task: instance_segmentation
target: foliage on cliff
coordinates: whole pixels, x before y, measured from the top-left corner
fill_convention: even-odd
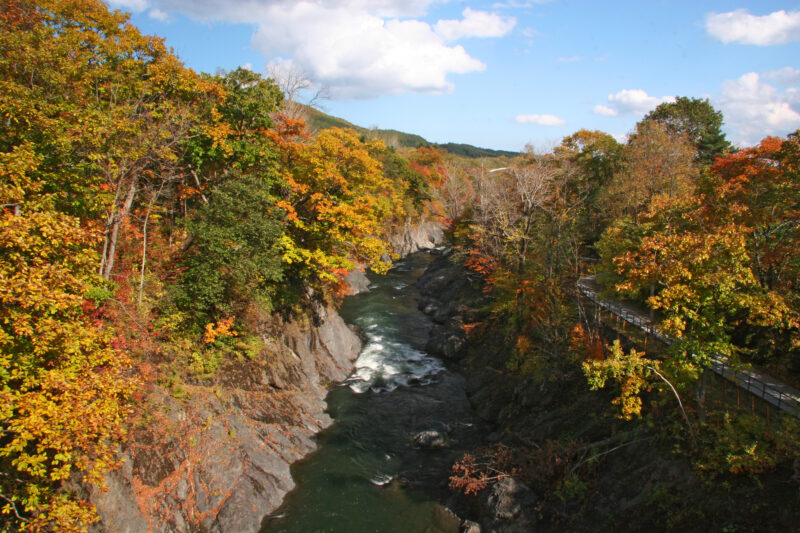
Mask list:
[[[585,388],[612,390],[613,414],[633,425],[643,417],[646,424],[655,426],[708,478],[720,476],[741,488],[770,479],[790,479],[799,453],[787,443],[797,439],[797,426],[778,413],[755,415],[722,402],[721,392],[710,393],[710,364],[722,355],[736,368],[754,364],[788,382],[798,383],[800,347],[799,259],[798,134],[763,140],[758,146],[732,152],[719,129],[723,116],[705,101],[680,97],[675,105],[662,105],[638,124],[624,145],[604,133],[579,130],[549,154],[526,154],[500,170],[470,166],[442,179],[436,193],[450,217],[457,254],[493,302],[486,309],[491,327],[469,323],[469,331],[501,331],[508,352],[505,371],[533,381],[573,384],[582,376]],[[603,329],[589,331],[575,325],[592,323],[593,310],[577,297],[577,280],[596,273],[608,296],[652,309],[663,330],[677,341],[657,351],[651,335],[649,345],[619,324],[606,324],[605,334],[616,326],[627,347],[603,339]]]
[[[259,312],[299,312],[313,299],[325,299],[340,289],[343,273],[361,263],[383,272],[389,251],[382,239],[390,223],[405,216],[406,207],[421,210],[427,198],[425,178],[378,141],[367,141],[350,131],[333,129],[312,138],[301,123],[281,114],[283,96],[275,83],[243,68],[216,76],[200,75],[184,67],[159,38],[142,35],[121,12],[112,12],[99,0],[1,0],[0,5],[0,221],[0,467],[0,518],[3,529],[83,531],[96,518],[91,506],[62,489],[66,480],[80,478],[102,487],[102,474],[116,466],[114,450],[124,433],[143,362],[175,376],[209,375],[230,352],[255,357],[263,344],[252,335]]]

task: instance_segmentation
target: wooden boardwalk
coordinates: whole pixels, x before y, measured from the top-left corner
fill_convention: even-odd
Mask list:
[[[789,386],[772,377],[754,370],[737,370],[730,367],[725,357],[720,355],[712,358],[711,370],[717,374],[764,401],[780,409],[800,418],[800,391]],[[599,298],[600,289],[594,277],[579,279],[577,285],[581,294],[596,305],[629,324],[633,325],[652,337],[667,345],[671,345],[675,341],[661,332],[657,325],[652,322],[647,314],[631,305],[622,302]]]

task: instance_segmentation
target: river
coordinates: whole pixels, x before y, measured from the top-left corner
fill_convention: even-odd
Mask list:
[[[286,496],[283,506],[265,520],[261,533],[365,532],[396,533],[449,533],[458,531],[459,521],[440,504],[448,496],[447,481],[450,464],[478,441],[481,429],[465,395],[463,378],[423,351],[433,323],[417,309],[418,293],[416,283],[432,259],[432,254],[421,252],[406,257],[384,276],[370,275],[370,291],[346,299],[341,310],[344,319],[361,330],[365,341],[354,372],[348,380],[332,389],[327,398],[329,412],[336,422],[318,436],[318,450],[292,467],[297,488]],[[414,436],[426,430],[434,430],[445,436],[446,446],[438,448],[419,447],[414,443]]]

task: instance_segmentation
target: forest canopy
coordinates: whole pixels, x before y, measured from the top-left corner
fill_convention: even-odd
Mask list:
[[[549,153],[498,153],[455,144],[394,150],[363,132],[333,126],[311,135],[302,121],[285,112],[287,98],[274,81],[244,68],[209,76],[186,68],[160,38],[143,35],[123,14],[96,0],[0,0],[0,303],[0,526],[5,530],[85,531],[98,518],[94,509],[75,492],[76,482],[103,486],[104,474],[120,465],[116,450],[128,431],[145,368],[162,367],[165,374],[201,379],[217,372],[224,357],[255,357],[263,347],[256,328],[263,315],[311,316],[315,304],[335,302],[346,293],[345,275],[355,268],[386,272],[393,256],[387,237],[394,227],[412,217],[437,216],[448,226],[455,254],[488,298],[485,312],[510,353],[504,372],[554,381],[579,375],[584,387],[613,387],[622,419],[647,415],[649,405],[673,405],[672,394],[692,399],[670,435],[680,441],[684,426],[707,445],[693,459],[707,471],[758,474],[800,458],[792,433],[754,435],[756,446],[723,436],[732,423],[705,400],[704,378],[712,358],[721,355],[740,368],[755,365],[794,383],[800,382],[800,141],[796,133],[735,151],[722,133],[723,115],[703,99],[684,97],[659,105],[639,122],[624,144],[602,131],[578,130]],[[624,298],[658,314],[661,328],[676,341],[658,358],[622,348],[583,329],[577,280],[594,274],[609,297]],[[662,380],[675,388],[653,392]],[[477,158],[500,155],[502,163]]]
[[[354,132],[331,128],[312,138],[301,123],[282,113],[284,96],[274,82],[244,68],[212,76],[188,70],[159,38],[141,34],[123,15],[97,0],[1,0],[0,5],[0,201],[0,406],[0,509],[7,528],[81,530],[97,519],[91,506],[63,488],[74,475],[102,487],[104,472],[119,465],[114,450],[125,433],[133,394],[139,394],[139,365],[192,343],[203,348],[200,359],[172,362],[185,372],[213,372],[220,360],[213,340],[224,333],[254,339],[252,316],[260,312],[305,313],[312,301],[337,297],[346,271],[361,266],[384,272],[391,252],[384,237],[391,224],[424,205],[428,188],[418,171],[393,163],[394,172],[384,172],[384,164],[394,157],[381,141],[366,141]],[[258,343],[249,340],[244,349],[257,351]]]

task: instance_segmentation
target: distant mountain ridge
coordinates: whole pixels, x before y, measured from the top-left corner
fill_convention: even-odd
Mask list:
[[[460,143],[433,143],[418,135],[391,129],[366,128],[355,125],[341,118],[332,116],[311,107],[303,106],[303,117],[311,130],[321,130],[335,127],[344,128],[350,128],[370,137],[381,139],[388,145],[397,148],[417,148],[421,146],[439,148],[453,154],[471,158],[515,156],[520,154],[515,152],[477,147],[472,145]]]

